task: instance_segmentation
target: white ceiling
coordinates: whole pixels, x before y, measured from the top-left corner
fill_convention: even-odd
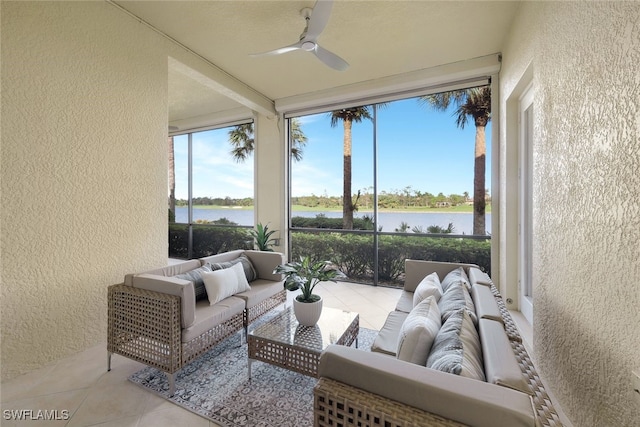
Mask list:
[[[326,66],[309,52],[295,51],[281,55],[253,58],[248,54],[266,51],[297,42],[306,22],[300,14],[301,8],[314,6],[314,0],[264,1],[115,1],[118,6],[185,46],[239,81],[273,101],[293,96],[318,92],[404,74],[500,52],[518,5],[512,1],[487,2],[483,1],[377,1],[335,0],[331,17],[318,42],[350,63],[348,71],[336,71]],[[169,67],[169,123],[247,107]]]

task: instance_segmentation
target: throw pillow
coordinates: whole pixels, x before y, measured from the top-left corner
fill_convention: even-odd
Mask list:
[[[246,277],[244,268],[240,262],[236,264],[229,268],[235,273],[237,282],[236,288],[234,294],[235,294],[251,290],[251,288]]]
[[[426,367],[458,375],[485,381],[480,340],[476,329],[467,310],[463,309],[451,315],[448,320],[444,322],[434,341],[431,352],[428,357]]]
[[[442,295],[442,290],[439,278],[436,272],[433,272],[425,277],[418,285],[414,291],[413,300],[413,307],[415,307],[423,300],[430,296],[434,296],[436,302],[438,302]]]
[[[458,267],[448,273],[442,281],[441,284],[444,293],[454,283],[460,282],[464,284],[467,289],[470,290],[471,286],[467,275],[463,267]]]
[[[238,287],[238,277],[237,272],[230,268],[201,273],[205,285],[208,298],[211,306],[222,300],[235,294]]]
[[[461,309],[465,309],[467,310],[474,324],[477,325],[478,321],[473,301],[469,293],[464,286],[462,282],[456,282],[450,285],[438,302],[438,304],[442,318],[442,323],[446,322],[451,315]]]
[[[190,271],[185,273],[174,276],[175,278],[192,281],[194,285],[195,297],[196,301],[207,298],[206,289],[202,277],[202,272],[208,272],[212,271],[208,264],[201,267]]]
[[[398,359],[423,366],[425,365],[434,340],[441,326],[440,313],[436,302],[434,296],[429,296],[418,304],[409,314],[401,326],[396,354]]]
[[[210,268],[213,271],[232,267],[234,265],[239,263],[243,266],[244,273],[248,282],[251,282],[257,279],[257,273],[253,265],[249,259],[244,255],[240,255],[239,257],[231,261],[219,263],[213,263],[207,264]]]

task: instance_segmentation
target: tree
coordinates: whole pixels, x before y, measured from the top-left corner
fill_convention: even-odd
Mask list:
[[[169,209],[173,214],[174,219],[175,217],[175,207],[176,203],[175,194],[175,171],[174,148],[174,142],[173,137],[168,137],[168,153],[169,169],[168,173],[169,195]]]
[[[343,109],[330,112],[331,126],[334,127],[340,122],[342,122],[344,131],[343,140],[343,229],[353,229],[353,212],[357,209],[352,199],[352,123],[357,123],[367,119],[372,119],[369,106],[356,107]]]
[[[254,144],[253,123],[242,124],[234,126],[228,133],[229,137],[229,141],[232,145],[232,149],[230,153],[237,162],[243,162],[254,152]]]
[[[232,146],[231,154],[237,162],[243,162],[253,153],[255,144],[253,122],[235,126],[229,131],[229,141]],[[300,119],[294,118],[290,120],[291,128],[290,130],[292,143],[291,150],[291,156],[294,160],[298,161],[302,159],[303,147],[307,142],[307,138],[301,128]]]
[[[453,114],[456,118],[456,125],[463,130],[469,118],[473,118],[476,129],[475,146],[473,213],[473,234],[478,235],[485,235],[485,212],[486,208],[485,193],[486,145],[485,128],[491,117],[491,91],[490,86],[480,87],[422,96],[419,101],[436,110],[445,111],[452,104],[457,108]]]

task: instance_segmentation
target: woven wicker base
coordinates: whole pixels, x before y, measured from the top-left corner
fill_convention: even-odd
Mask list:
[[[327,378],[321,378],[314,389],[315,402],[314,407],[314,425],[322,427],[350,426],[367,427],[397,427],[412,426],[459,427],[463,425],[428,412],[417,409],[358,389]]]

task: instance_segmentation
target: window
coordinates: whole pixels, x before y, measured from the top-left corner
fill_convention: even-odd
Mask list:
[[[532,257],[532,199],[533,195],[532,184],[533,158],[533,120],[534,116],[533,97],[533,91],[530,86],[520,98],[519,107],[519,213],[519,240],[518,257],[519,309],[531,324],[533,320]]]
[[[171,211],[172,204],[171,195],[173,186],[175,197],[175,207],[169,221],[176,218],[169,228],[169,256],[180,258],[198,258],[229,250],[247,247],[247,234],[245,228],[253,227],[254,221],[253,199],[254,201],[253,126],[251,122],[238,125],[170,137],[169,151],[170,166],[169,179],[174,175],[175,183],[169,182],[169,206]],[[171,161],[171,150],[173,150],[173,165]]]
[[[289,126],[295,124],[307,139],[300,160],[292,160],[290,171],[291,252],[294,259],[301,255],[311,255],[334,262],[353,281],[390,285],[401,285],[405,258],[469,262],[481,265],[486,271],[490,271],[490,212],[485,209],[489,200],[490,165],[486,165],[487,143],[491,101],[489,86],[423,96],[370,105],[343,108],[322,113],[289,118]],[[483,167],[478,172],[482,178],[479,191],[484,213],[477,227],[474,214],[474,175],[479,161]],[[478,115],[485,118],[468,117],[469,104],[476,101],[481,104]],[[477,134],[481,136],[480,159],[475,146]]]

